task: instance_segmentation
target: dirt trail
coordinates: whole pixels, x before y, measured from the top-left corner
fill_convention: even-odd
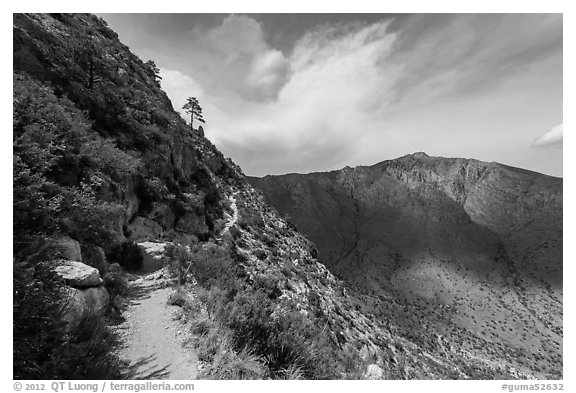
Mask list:
[[[133,379],[163,379],[182,380],[195,379],[198,373],[198,361],[195,351],[189,346],[182,346],[187,337],[182,324],[172,316],[177,311],[177,307],[167,305],[167,300],[173,289],[163,287],[163,280],[160,271],[156,273],[131,282],[131,291],[133,295],[127,308],[123,313],[125,320],[122,324],[115,327],[123,345],[117,350],[120,357],[129,361],[131,365],[128,375]]]
[[[177,307],[167,305],[167,301],[173,289],[165,287],[162,272],[160,259],[166,243],[154,242],[144,242],[139,244],[142,250],[144,272],[158,271],[147,276],[138,278],[130,283],[131,300],[127,307],[123,312],[124,322],[114,328],[120,337],[122,343],[121,347],[117,349],[119,357],[129,361],[131,365],[128,371],[129,377],[135,379],[169,379],[180,380],[195,379],[198,374],[198,360],[195,352],[190,345],[182,345],[190,341],[182,324],[173,315]],[[226,214],[227,221],[221,233],[220,237],[230,229],[238,220],[238,210],[234,193],[229,198],[232,210],[232,215]]]
[[[236,200],[236,196],[239,192],[235,192],[227,199],[229,199],[231,207],[233,214],[230,216],[226,211],[225,216],[227,219],[227,221],[218,238],[220,241],[223,235],[228,232],[233,225],[237,222],[238,218],[238,210]]]

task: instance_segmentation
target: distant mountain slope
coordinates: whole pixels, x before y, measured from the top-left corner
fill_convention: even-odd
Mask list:
[[[458,327],[491,342],[508,346],[531,354],[534,368],[544,368],[553,373],[561,372],[562,312],[562,180],[517,168],[474,160],[431,157],[423,153],[416,153],[368,167],[347,168],[326,173],[294,174],[247,179],[264,192],[266,199],[313,241],[318,248],[320,260],[333,272],[359,288],[364,295],[374,299],[370,311],[390,320],[390,311],[382,313],[382,303],[391,300],[398,303],[397,312],[401,314],[404,306],[412,307],[408,313],[438,314],[439,306],[443,311],[438,318],[437,328],[454,332]],[[365,297],[360,303],[371,303]]]

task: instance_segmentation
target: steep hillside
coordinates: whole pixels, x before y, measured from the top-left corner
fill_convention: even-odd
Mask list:
[[[501,346],[520,351],[528,367],[535,371],[541,369],[552,375],[561,374],[562,328],[562,180],[498,164],[471,160],[430,157],[422,152],[366,167],[348,168],[337,171],[304,175],[293,174],[248,179],[252,184],[263,191],[268,202],[312,240],[318,248],[320,260],[334,273],[351,283],[358,291],[359,303],[384,321],[405,320],[404,328],[408,329],[420,316],[431,323],[439,334],[456,343],[462,334],[485,342],[486,347]],[[426,336],[427,327],[415,335]]]
[[[137,167],[129,173],[92,178],[94,163],[87,160],[59,162],[58,181],[69,186],[88,184],[96,191],[97,197],[122,206],[124,210],[117,223],[117,236],[138,239],[149,237],[193,235],[206,238],[213,230],[217,219],[223,214],[216,177],[223,181],[237,174],[211,143],[196,132],[192,132],[181,117],[173,110],[170,101],[162,90],[154,68],[134,55],[117,39],[117,35],[95,16],[58,14],[50,15],[14,14],[14,70],[18,75],[15,85],[28,76],[41,83],[51,87],[55,96],[70,100],[78,109],[86,112],[89,137],[104,139],[133,158]],[[15,111],[26,111],[32,98],[22,97],[15,101]]]
[[[400,323],[389,323],[399,315],[394,298],[383,303],[390,306],[388,319],[369,317],[371,299],[360,299],[316,259],[314,246],[267,205],[261,195],[245,182],[242,171],[198,132],[185,124],[163,91],[153,63],[144,63],[124,46],[102,20],[92,15],[42,14],[14,14],[14,127],[13,131],[14,239],[14,378],[113,379],[127,377],[117,359],[110,358],[111,339],[91,315],[79,321],[80,332],[70,332],[61,319],[60,290],[76,293],[55,276],[50,264],[65,262],[77,266],[84,261],[100,292],[110,291],[111,304],[106,315],[122,311],[111,301],[125,285],[122,269],[141,271],[141,257],[135,241],[147,240],[174,244],[166,250],[166,268],[176,270],[181,290],[197,291],[201,305],[189,313],[206,316],[191,332],[198,335],[214,333],[209,339],[218,343],[218,326],[225,330],[227,343],[211,348],[207,363],[243,366],[240,377],[285,378],[533,378],[557,374],[547,369],[541,371],[525,365],[511,349],[486,346],[484,340],[471,335],[463,345],[437,334],[415,334]],[[476,246],[478,258],[501,255],[492,251],[497,236],[449,209],[456,203],[447,196],[436,207],[445,212],[445,221],[468,228],[461,241],[468,242],[468,234],[480,234],[485,240]],[[343,249],[343,261],[361,245],[360,232],[354,232],[361,213],[368,214],[345,190],[335,194],[330,206],[342,207],[342,216],[354,237]],[[403,203],[403,195],[411,195],[414,207],[413,227],[420,223],[418,217],[424,216],[426,199],[398,185],[402,182],[389,180],[396,187],[398,203]],[[407,249],[413,235],[406,231],[407,240],[398,246]],[[418,314],[407,313],[405,317],[418,318]],[[382,214],[394,216],[394,208]],[[235,225],[228,217],[238,217]],[[422,240],[422,250],[430,245]]]

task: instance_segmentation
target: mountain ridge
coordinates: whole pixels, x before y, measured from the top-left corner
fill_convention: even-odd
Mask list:
[[[248,178],[249,182],[264,193],[266,200],[308,237],[318,248],[320,260],[335,274],[353,285],[363,296],[374,297],[376,313],[385,299],[397,302],[399,307],[414,307],[416,315],[421,304],[429,311],[437,306],[448,307],[458,314],[442,318],[436,325],[441,329],[453,329],[452,320],[459,321],[456,325],[475,335],[494,338],[517,348],[548,351],[551,360],[542,363],[555,370],[559,343],[535,349],[530,345],[553,334],[555,343],[562,342],[556,328],[561,325],[562,267],[562,179],[507,166],[470,159],[431,157],[424,153],[414,153],[368,166],[348,167],[336,171]],[[516,329],[525,330],[538,325],[549,331],[531,338],[523,334],[525,345],[514,337],[514,331],[499,327],[519,318],[525,320]],[[525,313],[534,316],[530,322],[508,310],[495,300],[506,296]],[[548,311],[545,322],[536,315]]]
[[[485,161],[474,158],[456,157],[436,156],[432,156],[422,151],[416,151],[418,152],[408,153],[401,156],[380,161],[373,164],[362,164],[354,166],[346,165],[344,167],[336,169],[321,171],[323,170],[317,170],[309,172],[290,172],[278,174],[268,174],[260,176],[252,175],[245,175],[249,178],[262,178],[293,175],[308,175],[324,173],[339,172],[346,169],[363,168],[368,168],[380,165],[388,162],[413,157],[442,159],[449,160],[457,160],[482,162],[488,164],[495,164],[507,168],[511,170],[515,170],[529,174],[546,176],[551,178],[562,179],[564,178],[561,176],[557,176],[515,166],[506,164],[496,161]]]

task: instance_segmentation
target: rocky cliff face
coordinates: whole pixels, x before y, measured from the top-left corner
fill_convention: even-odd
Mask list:
[[[252,184],[263,191],[268,202],[298,227],[318,247],[319,258],[331,271],[354,285],[360,303],[384,321],[391,322],[391,314],[406,330],[421,317],[432,324],[415,335],[422,337],[429,335],[424,330],[435,331],[455,342],[465,342],[473,337],[486,342],[486,346],[502,345],[527,354],[526,366],[533,370],[544,369],[552,375],[560,372],[562,316],[562,180],[498,164],[474,160],[431,157],[422,152],[366,167],[348,168],[337,171],[304,175],[293,174],[249,179]]]

